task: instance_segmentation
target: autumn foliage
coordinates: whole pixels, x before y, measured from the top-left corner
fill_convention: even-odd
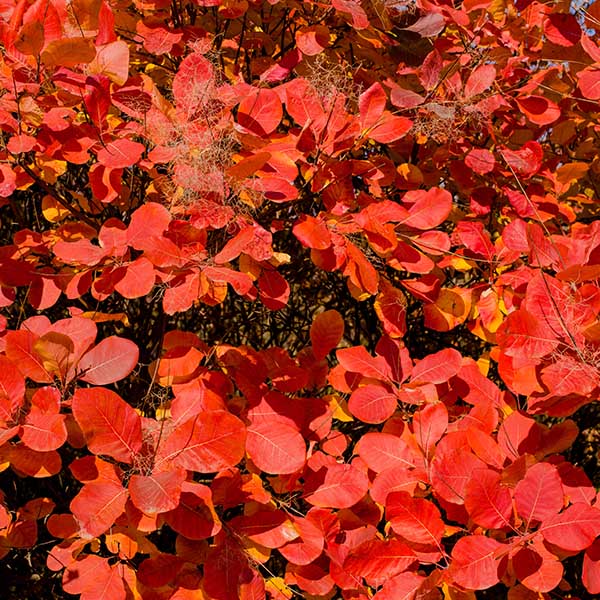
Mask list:
[[[500,0],[6,0],[0,4],[0,238],[0,562],[8,591],[29,589],[36,598],[81,596],[81,600],[242,600],[310,598],[357,600],[469,600],[491,587],[496,599],[533,600],[600,594],[600,496],[585,469],[569,461],[570,448],[580,437],[576,413],[600,394],[600,268],[599,153],[600,49],[593,30],[600,27],[599,4]]]

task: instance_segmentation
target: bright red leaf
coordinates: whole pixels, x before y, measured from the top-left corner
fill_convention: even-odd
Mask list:
[[[119,461],[127,463],[131,463],[142,447],[142,439],[141,420],[136,411],[114,392],[103,388],[76,389],[72,402],[72,409],[74,417],[84,433],[89,449],[96,454],[110,456]]]

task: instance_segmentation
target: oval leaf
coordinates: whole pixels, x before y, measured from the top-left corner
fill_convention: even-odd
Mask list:
[[[130,374],[138,362],[139,352],[137,345],[129,340],[115,336],[111,336],[104,339],[91,350],[84,355],[79,363],[78,368],[83,374],[80,379],[94,385],[105,385],[116,382]]]
[[[130,406],[114,392],[103,388],[77,389],[72,401],[72,411],[87,440],[89,450],[95,454],[110,456],[121,462],[131,463],[135,455],[141,450],[142,444],[141,419],[134,409]]]

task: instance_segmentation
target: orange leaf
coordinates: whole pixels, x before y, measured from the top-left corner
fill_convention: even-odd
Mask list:
[[[60,66],[67,67],[73,67],[79,64],[87,64],[93,61],[96,55],[96,50],[91,40],[79,37],[75,38],[68,38],[55,40],[49,43],[43,51],[41,55],[42,62],[49,68]]]
[[[438,331],[449,331],[466,321],[471,310],[472,300],[472,290],[460,288],[442,288],[436,301],[424,307],[425,322],[425,326]]]

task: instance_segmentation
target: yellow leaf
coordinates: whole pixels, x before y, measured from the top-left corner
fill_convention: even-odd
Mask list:
[[[249,256],[245,254],[241,254],[239,258],[239,271],[248,275],[254,281],[256,281],[260,275],[262,269],[258,263],[253,259]]]
[[[506,18],[506,0],[493,0],[487,9],[488,14],[490,14],[495,22],[503,22]]]
[[[259,563],[262,564],[266,563],[269,559],[272,551],[268,548],[252,541],[248,538],[244,538],[243,541],[245,552],[250,558]]]
[[[128,317],[126,313],[106,313],[95,311],[87,311],[80,314],[81,317],[90,319],[97,323],[107,322],[112,321],[120,321],[124,325],[128,327],[130,324]]]
[[[155,411],[155,417],[157,421],[165,420],[171,417],[171,413],[170,402],[168,402],[160,405]]]
[[[348,408],[346,400],[340,396],[336,395],[330,395],[326,396],[329,406],[333,412],[333,418],[343,422],[350,422],[354,420]]]
[[[290,264],[291,260],[291,256],[289,254],[281,252],[274,252],[272,257],[269,261],[270,264],[276,267],[280,266],[284,264]]]
[[[50,195],[46,195],[42,200],[42,213],[45,219],[51,223],[55,223],[59,222],[71,214],[70,212],[59,203]]]
[[[43,180],[51,184],[56,183],[57,179],[67,171],[67,162],[60,160],[46,159],[42,156],[37,160],[37,164],[42,170],[41,176]]]
[[[282,595],[289,599],[291,599],[294,595],[293,591],[285,582],[283,578],[279,577],[272,577],[265,580],[265,590],[272,596],[277,598]]]
[[[444,600],[475,600],[476,596],[474,592],[470,591],[465,591],[459,590],[453,587],[449,587],[447,583],[443,583],[442,586]]]
[[[490,361],[489,356],[485,355],[482,355],[477,361],[477,365],[481,373],[486,377],[487,377],[489,371],[490,365]]]

